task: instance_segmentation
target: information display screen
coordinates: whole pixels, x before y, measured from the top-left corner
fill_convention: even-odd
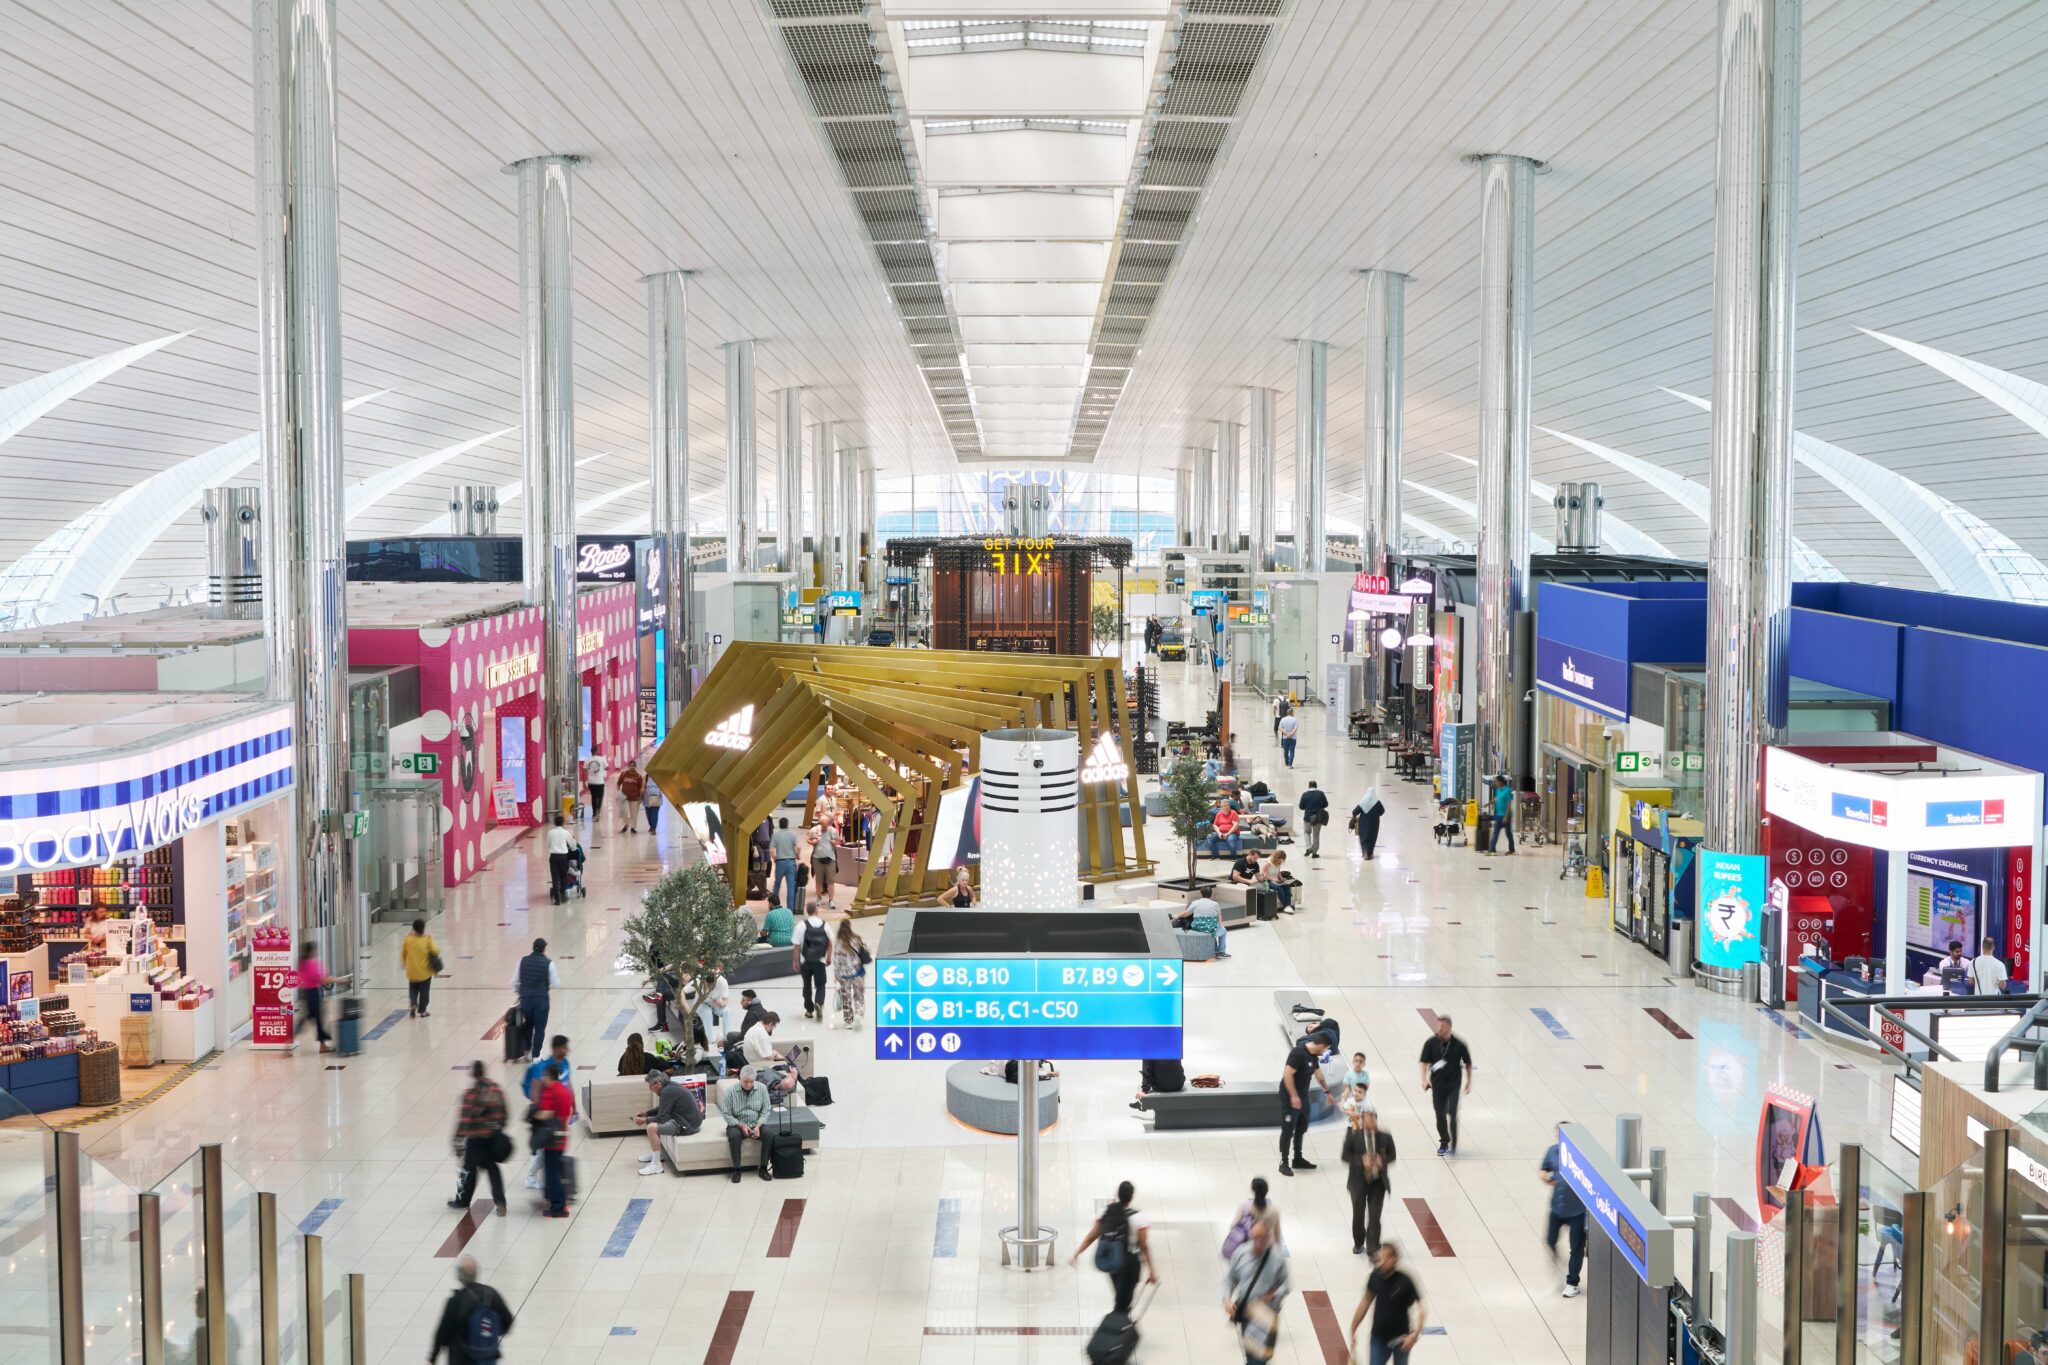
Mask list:
[[[1979,927],[1985,888],[1981,882],[1914,869],[1908,872],[1906,940],[1909,946],[1944,955],[1951,940],[1963,943],[1966,958],[1974,956],[1979,940]]]
[[[724,866],[727,861],[727,851],[722,839],[722,826],[716,805],[704,802],[692,802],[682,804],[681,810],[694,835],[705,851],[707,862],[714,866]]]
[[[968,785],[947,789],[941,793],[933,828],[929,866],[935,869],[947,869],[978,864],[980,860],[980,779],[977,775]]]
[[[1182,1049],[1183,996],[1181,963],[1173,959],[1034,956],[974,958],[887,958],[876,962],[876,1056],[883,1060],[1132,1059],[1179,1057]]]

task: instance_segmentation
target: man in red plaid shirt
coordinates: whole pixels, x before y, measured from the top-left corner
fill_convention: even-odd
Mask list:
[[[471,1064],[471,1084],[463,1096],[454,1138],[462,1163],[457,1198],[448,1201],[450,1208],[467,1209],[476,1190],[476,1177],[479,1166],[487,1172],[497,1215],[504,1216],[507,1209],[500,1163],[508,1153],[509,1143],[504,1134],[507,1118],[505,1100],[500,1086],[488,1077],[485,1064],[479,1059]]]

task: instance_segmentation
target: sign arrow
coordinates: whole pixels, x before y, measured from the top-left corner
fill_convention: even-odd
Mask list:
[[[902,969],[898,966],[892,964],[882,969],[880,973],[880,979],[885,984],[893,986],[899,984],[903,978]]]
[[[1158,969],[1159,982],[1163,985],[1172,986],[1178,979],[1178,972],[1172,965],[1161,965]]]
[[[886,1047],[892,1054],[900,1052],[903,1046],[903,1039],[901,1034],[896,1032],[887,1032],[882,1039],[882,1046]]]
[[[899,1000],[892,998],[883,1002],[880,1008],[880,1013],[884,1016],[892,1019],[901,1015],[904,1011],[904,1007]]]

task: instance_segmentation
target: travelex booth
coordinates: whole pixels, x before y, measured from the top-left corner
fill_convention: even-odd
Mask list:
[[[1968,961],[1989,936],[2017,991],[2041,987],[2042,779],[2048,747],[2048,608],[1846,583],[1795,583],[1790,638],[1790,713],[1786,742],[1765,752],[1763,856],[1748,858],[1687,846],[1702,812],[1705,734],[1706,585],[1693,583],[1542,584],[1539,590],[1533,663],[1540,694],[1538,750],[1546,764],[1570,764],[1613,838],[1606,850],[1618,930],[1645,940],[1644,921],[1664,921],[1655,943],[1690,942],[1688,968],[1714,985],[1738,984],[1744,966],[1768,960],[1784,972],[1783,993],[1825,1028],[1814,983],[1833,995],[1969,989],[1938,966],[1954,941]],[[1661,848],[1668,861],[1662,880],[1639,870]]]

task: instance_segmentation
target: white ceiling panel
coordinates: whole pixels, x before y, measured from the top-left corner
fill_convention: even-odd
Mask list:
[[[1118,198],[1104,193],[1066,193],[1026,190],[1008,191],[999,190],[983,193],[949,193],[938,198],[938,234],[943,241],[988,240],[1081,239],[1107,241],[1115,231]]]
[[[1085,345],[1091,336],[1092,318],[1088,316],[1047,316],[1010,315],[1006,316],[969,316],[960,318],[960,335],[971,346],[986,343],[1034,342]]]
[[[919,144],[926,183],[934,188],[965,185],[1089,185],[1120,189],[1129,175],[1131,148],[1129,136],[1092,132],[1057,132],[1020,129],[1010,131],[927,134]]]
[[[919,118],[1050,117],[1128,118],[1142,112],[1147,91],[1148,65],[1141,57],[1026,49],[917,56],[900,48],[902,29],[891,25],[899,46],[899,69],[906,104]]]
[[[978,375],[984,366],[1041,366],[1073,367],[1085,365],[1088,355],[1085,346],[1048,344],[969,344],[962,349],[970,368]]]
[[[1110,249],[1107,241],[1014,241],[982,242],[960,241],[946,247],[945,272],[957,286],[970,281],[1076,281],[1099,285],[1105,273]]]
[[[1100,295],[1100,282],[1092,283],[955,283],[954,300],[956,314],[963,318],[979,315],[1028,314],[1049,315],[1077,315],[1091,320]]]

